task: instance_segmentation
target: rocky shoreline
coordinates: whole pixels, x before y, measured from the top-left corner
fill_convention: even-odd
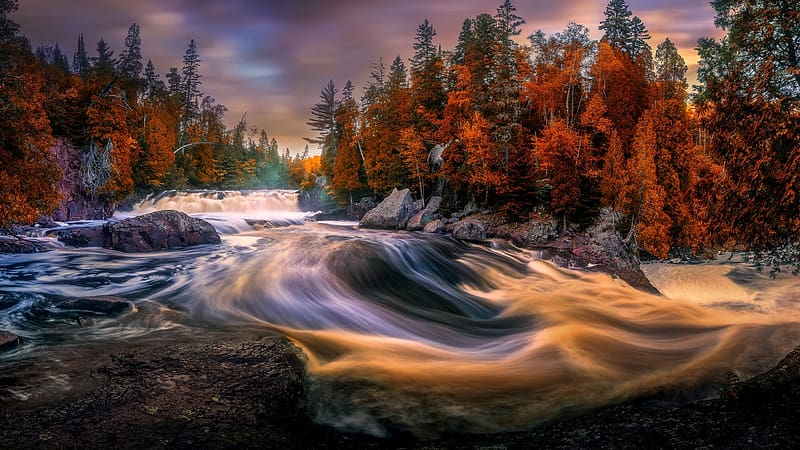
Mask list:
[[[383,438],[344,433],[312,423],[304,391],[304,365],[301,351],[282,338],[214,336],[201,341],[150,344],[142,343],[106,350],[84,349],[96,364],[72,375],[74,385],[84,387],[48,397],[26,401],[10,400],[3,394],[0,411],[0,448],[279,448],[283,449],[336,448],[493,448],[504,449],[547,448],[792,448],[800,444],[800,349],[795,350],[769,372],[744,381],[729,379],[720,397],[690,402],[680,401],[665,393],[604,408],[523,431],[481,435],[455,434],[425,441],[403,434]],[[0,370],[0,393],[5,394],[21,381]]]

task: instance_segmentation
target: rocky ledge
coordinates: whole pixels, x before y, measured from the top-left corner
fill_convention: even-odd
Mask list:
[[[688,403],[655,398],[639,399],[543,425],[526,431],[479,435],[455,434],[423,442],[405,434],[384,438],[344,433],[314,424],[309,418],[303,383],[303,360],[296,347],[279,338],[236,338],[202,342],[142,345],[113,351],[105,356],[92,355],[93,360],[106,360],[73,377],[90,379],[86,389],[67,392],[57,398],[26,401],[0,400],[0,448],[280,448],[284,449],[331,448],[522,448],[796,448],[800,443],[800,348],[791,353],[773,369],[749,380],[729,382],[721,397]],[[0,394],[15,388],[10,380],[22,383],[27,381],[0,376]]]

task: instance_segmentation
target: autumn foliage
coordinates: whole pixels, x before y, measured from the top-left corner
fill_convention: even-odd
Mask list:
[[[164,188],[194,188],[313,187],[319,171],[312,160],[278,153],[277,142],[267,140],[266,132],[257,133],[248,129],[244,117],[234,129],[227,129],[224,120],[225,107],[200,92],[200,59],[196,43],[191,40],[183,59],[184,69],[171,68],[164,84],[151,62],[143,63],[138,25],[132,24],[117,57],[104,39],[97,43],[97,56],[90,56],[81,34],[72,67],[59,47],[41,46],[33,51],[9,15],[16,10],[17,2],[0,3],[0,178],[0,228],[7,228],[16,223],[31,223],[61,207],[62,191],[68,191],[66,201],[91,201],[107,212],[134,191]],[[302,176],[289,177],[290,167],[303,166]]]
[[[700,40],[700,89],[690,105],[685,62],[669,38],[652,50],[645,24],[620,0],[611,0],[599,28],[605,33],[600,41],[591,40],[587,27],[572,22],[551,37],[538,30],[528,38],[530,46],[520,46],[514,39],[523,23],[509,0],[499,6],[495,15],[483,14],[465,20],[453,51],[442,51],[433,41],[436,31],[427,19],[417,28],[408,87],[404,67],[396,60],[388,77],[381,62],[375,65],[358,113],[333,132],[342,145],[323,148],[323,155],[338,155],[331,182],[332,192],[369,191],[380,197],[394,187],[410,187],[417,196],[444,195],[444,208],[456,209],[473,200],[515,218],[525,219],[534,209],[547,208],[568,226],[570,222],[587,223],[602,208],[610,208],[630,246],[664,259],[671,251],[702,252],[717,248],[764,248],[797,244],[800,231],[800,154],[797,100],[800,96],[799,36],[785,34],[798,26],[798,14],[779,14],[775,8],[733,0],[711,2],[719,13],[715,23],[731,34],[721,41]],[[353,149],[363,156],[362,167]]]

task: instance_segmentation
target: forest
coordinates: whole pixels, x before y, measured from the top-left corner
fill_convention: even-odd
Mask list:
[[[344,206],[362,197],[385,197],[393,188],[409,187],[417,198],[443,195],[445,208],[456,208],[471,200],[480,203],[512,220],[526,220],[543,210],[568,223],[590,223],[602,208],[612,209],[630,245],[663,259],[673,248],[701,254],[720,249],[768,250],[779,259],[796,254],[800,224],[800,63],[800,9],[793,1],[714,0],[715,25],[726,33],[722,39],[699,39],[698,85],[689,89],[686,64],[669,38],[652,47],[647,28],[623,0],[610,0],[598,29],[604,33],[599,41],[591,40],[589,27],[573,22],[551,36],[537,30],[521,45],[521,18],[510,0],[505,0],[493,14],[483,13],[465,20],[454,49],[444,50],[436,43],[436,27],[425,19],[410,39],[414,53],[407,65],[398,55],[388,66],[378,59],[360,98],[349,80],[339,91],[332,80],[324,86],[308,121],[322,156],[291,156],[263,131],[249,129],[244,116],[232,130],[223,125],[226,108],[201,90],[200,57],[195,41],[189,42],[180,67],[170,67],[163,81],[151,61],[144,62],[138,25],[132,24],[118,55],[101,39],[91,57],[81,35],[72,62],[57,45],[33,48],[10,16],[18,6],[14,0],[0,3],[0,227],[33,222],[61,205],[60,183],[71,179],[84,196],[117,203],[136,191],[178,188],[224,188],[287,187],[309,189],[324,175],[329,193]]]
[[[248,127],[244,116],[233,129],[226,129],[224,118],[227,108],[202,91],[201,58],[195,40],[189,42],[180,67],[170,67],[163,81],[150,60],[143,62],[140,28],[134,22],[124,38],[124,48],[116,55],[107,42],[101,38],[92,57],[81,34],[77,38],[77,50],[71,59],[56,45],[44,45],[33,49],[18,25],[8,16],[18,8],[18,1],[0,2],[0,188],[0,229],[19,223],[30,224],[64,206],[64,191],[99,204],[115,205],[137,191],[196,188],[309,188],[315,185],[319,170],[319,158],[307,154],[291,156],[287,148],[280,153],[277,141],[269,138],[266,131]]]
[[[413,39],[413,55],[408,66],[398,55],[387,68],[382,59],[372,64],[370,80],[358,102],[349,80],[339,93],[333,81],[324,86],[308,122],[317,133],[322,155],[321,167],[333,195],[344,204],[362,196],[387,195],[394,187],[409,187],[419,198],[443,194],[447,206],[475,200],[514,220],[526,220],[538,210],[547,210],[565,221],[584,223],[593,219],[601,208],[612,208],[630,244],[663,259],[672,248],[698,254],[720,249],[769,250],[776,260],[796,258],[800,221],[798,191],[800,187],[800,65],[800,8],[792,1],[714,0],[715,25],[727,33],[721,40],[699,39],[698,85],[689,90],[686,63],[668,37],[652,49],[647,28],[623,0],[611,0],[605,8],[600,42],[591,39],[589,27],[573,22],[551,36],[537,30],[519,45],[520,26],[525,23],[510,0],[506,0],[493,15],[485,13],[464,21],[454,50],[442,50],[435,40],[436,30],[427,19],[420,24]]]

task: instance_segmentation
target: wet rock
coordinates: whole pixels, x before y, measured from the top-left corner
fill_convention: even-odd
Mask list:
[[[423,231],[426,233],[440,233],[444,231],[445,227],[445,222],[440,219],[436,219],[425,225]]]
[[[110,238],[108,231],[104,225],[69,228],[55,231],[55,235],[58,240],[68,246],[81,248],[86,247],[103,247],[108,246]]]
[[[54,305],[60,309],[86,311],[101,314],[117,314],[129,311],[133,309],[132,303],[124,298],[112,296],[94,296],[96,297],[78,298],[69,298]]]
[[[0,330],[0,352],[6,351],[15,348],[21,344],[21,338],[15,334],[5,330]]]
[[[486,238],[485,228],[482,222],[473,218],[469,218],[460,221],[455,224],[453,230],[453,237],[460,240],[474,242],[483,242]]]
[[[386,198],[377,206],[366,213],[360,222],[360,226],[364,228],[397,229],[404,229],[410,217],[415,213],[414,202],[410,193],[409,189],[398,190],[394,189],[390,195]]]
[[[415,202],[415,208],[420,207],[418,211],[410,218],[407,224],[406,229],[410,231],[418,231],[423,230],[428,223],[440,217],[437,213],[442,201],[441,196],[432,196],[429,200],[427,205],[421,208],[421,201]]]
[[[409,220],[407,224],[406,229],[410,231],[418,231],[423,230],[426,225],[437,218],[437,214],[427,209],[424,209],[414,214]]]
[[[616,228],[616,221],[613,213],[609,208],[604,208],[594,225],[583,232],[563,236],[547,245],[558,253],[552,260],[563,267],[590,268],[595,271],[602,271],[621,279],[636,288],[653,293],[659,292],[653,287],[640,268],[640,262],[636,255],[632,254]]]
[[[20,238],[13,236],[0,236],[0,253],[10,253],[14,254],[46,252],[52,250],[46,244],[32,240]]]
[[[191,217],[181,212],[170,210],[164,210],[126,219],[119,222],[106,225],[110,239],[108,247],[122,252],[143,252],[205,244],[214,244],[220,242],[220,237],[212,225],[203,220]]]

